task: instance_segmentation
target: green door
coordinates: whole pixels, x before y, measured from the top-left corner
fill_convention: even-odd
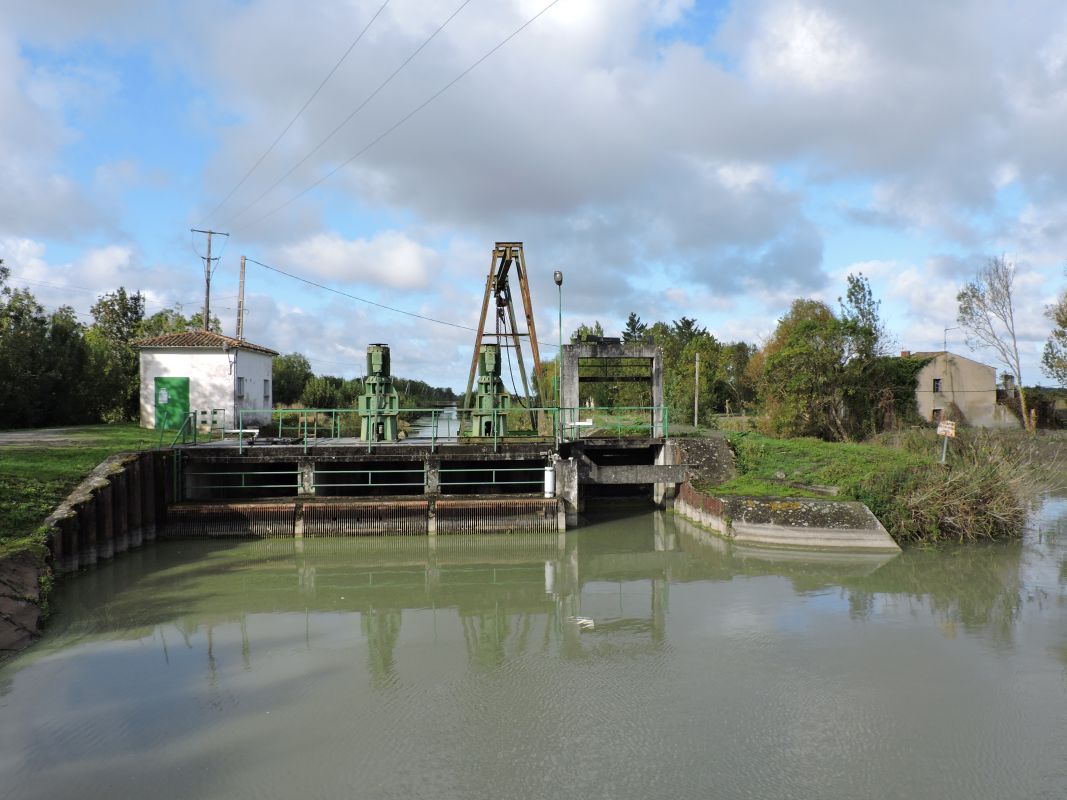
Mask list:
[[[176,430],[182,426],[189,411],[189,377],[156,377],[155,382],[155,415],[156,429],[165,429]]]

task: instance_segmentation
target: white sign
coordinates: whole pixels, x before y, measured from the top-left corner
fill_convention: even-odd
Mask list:
[[[956,421],[942,421],[938,423],[937,431],[937,435],[941,436],[952,437],[954,438],[956,434]]]

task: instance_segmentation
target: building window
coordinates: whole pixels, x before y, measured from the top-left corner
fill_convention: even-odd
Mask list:
[[[236,398],[245,398],[245,377],[237,377],[236,390]]]
[[[940,393],[942,390],[942,378],[933,378],[933,393]]]
[[[265,405],[269,405],[271,397],[271,381],[268,379],[263,379],[263,399]]]
[[[938,423],[942,420],[942,408],[934,408],[932,411],[931,418],[933,422]]]

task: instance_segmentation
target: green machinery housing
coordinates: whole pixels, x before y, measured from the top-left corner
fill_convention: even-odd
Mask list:
[[[471,432],[473,436],[507,436],[507,414],[511,404],[511,398],[501,379],[501,353],[500,346],[496,344],[484,344],[479,347],[477,389],[472,410],[472,427]]]
[[[388,344],[376,343],[368,346],[366,354],[367,364],[364,385],[364,392],[360,398],[358,410],[361,418],[361,440],[368,442],[393,442],[398,440],[398,423],[399,403],[398,394],[393,384],[390,365],[390,350]]]

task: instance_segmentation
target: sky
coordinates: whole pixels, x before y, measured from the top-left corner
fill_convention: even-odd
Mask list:
[[[14,286],[27,286],[49,310],[69,303],[87,323],[95,297],[120,286],[145,293],[148,313],[177,305],[188,316],[202,306],[204,240],[191,227],[230,233],[213,239],[212,313],[234,334],[240,255],[339,291],[331,292],[249,263],[245,337],[280,352],[303,352],[317,373],[358,376],[368,342],[390,343],[394,373],[462,389],[494,241],[523,241],[543,354],[553,358],[560,299],[551,272],[562,269],[563,334],[595,320],[617,335],[632,310],[647,322],[694,317],[722,341],[764,341],[795,297],[820,298],[836,306],[851,272],[868,276],[898,349],[949,349],[995,364],[991,351],[970,352],[956,322],[956,292],[994,255],[1014,262],[1025,383],[1051,383],[1039,370],[1040,353],[1051,327],[1043,311],[1067,286],[1067,3],[753,0],[738,3],[685,0],[145,0],[6,0],[0,20],[0,248]],[[353,297],[408,311],[420,317],[385,310]]]

